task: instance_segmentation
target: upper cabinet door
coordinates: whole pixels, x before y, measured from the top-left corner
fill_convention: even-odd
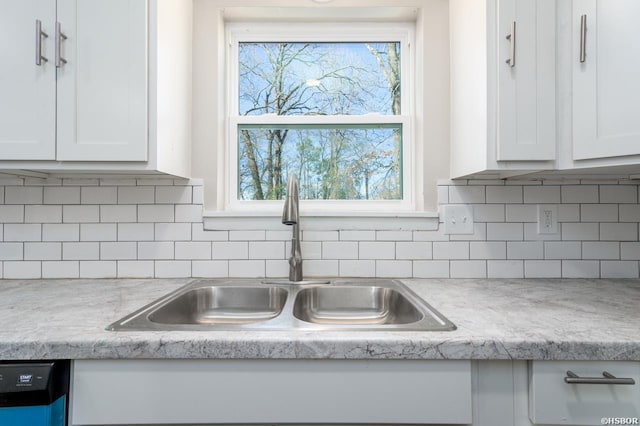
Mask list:
[[[57,160],[100,161],[147,161],[147,93],[147,43],[148,25],[146,0],[58,0],[58,20],[61,24],[61,29],[67,38],[61,42],[61,54],[67,62],[58,69],[58,109]]]
[[[55,97],[56,93],[53,37],[55,17],[55,0],[0,0],[0,159],[55,160]],[[42,33],[35,31],[38,20]]]
[[[573,119],[573,159],[578,160],[640,154],[640,35],[637,28],[640,18],[640,0],[573,0],[573,7]]]
[[[497,39],[498,65],[498,131],[497,160],[552,160],[556,159],[555,105],[555,0],[498,0],[498,35]]]

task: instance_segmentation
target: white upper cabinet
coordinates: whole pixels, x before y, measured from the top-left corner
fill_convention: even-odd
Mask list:
[[[181,0],[0,0],[0,99],[0,169],[9,172],[13,170],[52,173],[97,172],[130,173],[163,173],[186,177],[190,176],[191,150],[192,1]],[[36,64],[37,41],[42,59]],[[42,33],[36,33],[36,21],[41,24]]]
[[[572,152],[574,160],[640,155],[640,37],[638,33],[638,23],[640,19],[640,2],[636,0],[574,0],[572,15],[572,105]]]
[[[540,1],[524,0],[499,0],[498,5],[498,130],[497,161],[555,160],[555,2],[547,0]]]
[[[58,20],[61,24],[61,30],[67,38],[60,41],[61,53],[66,61],[58,69],[58,106],[57,159],[64,161],[145,161],[147,157],[147,5],[145,0],[104,0],[98,1],[76,0],[58,0]]]
[[[0,0],[0,76],[0,158],[6,159],[55,160],[56,98],[54,51],[54,26],[56,15],[55,2],[48,0]]]
[[[450,0],[451,72],[451,177],[480,176],[505,177],[542,170],[555,168],[556,151],[555,120],[555,0]]]

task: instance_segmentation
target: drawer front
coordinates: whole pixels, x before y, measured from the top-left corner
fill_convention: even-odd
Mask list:
[[[640,418],[640,362],[578,361],[532,361],[529,367],[529,417],[534,424],[600,425],[615,418]],[[618,378],[630,378],[635,381],[635,385],[596,383],[598,384],[566,383],[565,378],[569,370],[581,379],[573,378],[582,383],[584,378],[605,379],[602,372],[606,372]],[[626,423],[605,423],[603,424],[628,424]]]
[[[71,402],[72,425],[113,424],[244,423],[412,423],[467,424],[472,422],[470,361],[322,360],[88,360],[74,362]]]

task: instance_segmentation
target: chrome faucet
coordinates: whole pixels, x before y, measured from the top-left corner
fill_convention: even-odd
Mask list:
[[[301,248],[300,243],[300,230],[299,207],[299,183],[295,174],[290,174],[287,183],[286,196],[282,216],[282,223],[286,225],[293,225],[292,237],[291,255],[288,260],[289,264],[289,281],[296,282],[302,281],[303,277]]]

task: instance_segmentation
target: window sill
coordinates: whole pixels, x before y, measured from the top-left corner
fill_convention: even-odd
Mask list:
[[[439,215],[435,212],[350,212],[346,213],[320,212],[301,215],[302,229],[307,230],[328,231],[339,230],[438,230]],[[285,230],[290,227],[281,223],[281,214],[277,212],[263,212],[259,213],[242,211],[205,211],[203,215],[204,230]]]

